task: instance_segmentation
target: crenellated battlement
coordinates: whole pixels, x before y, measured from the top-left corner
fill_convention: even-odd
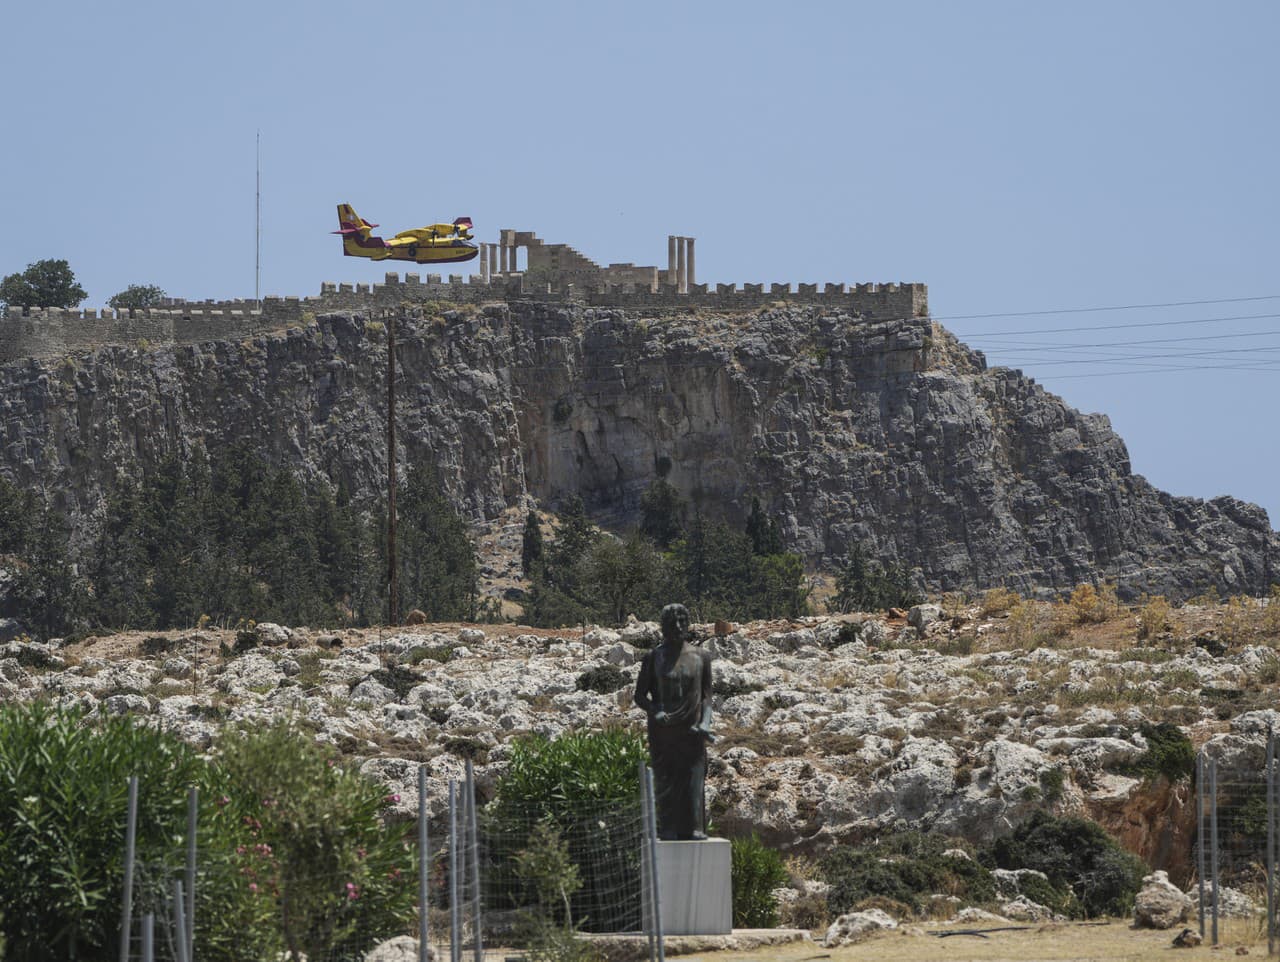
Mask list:
[[[470,276],[388,272],[382,282],[348,283],[324,282],[318,295],[199,302],[169,299],[159,307],[135,311],[93,308],[74,310],[9,308],[0,321],[0,363],[27,357],[47,357],[117,345],[155,346],[239,339],[310,322],[317,314],[336,311],[374,311],[433,301],[472,304],[519,299],[575,301],[593,306],[668,309],[752,310],[784,302],[821,305],[870,320],[928,315],[927,285],[919,283],[778,283],[710,284],[694,282],[694,238],[670,237],[668,270],[623,263],[601,267],[566,245],[544,243],[531,232],[503,230],[501,245],[481,244],[481,273]],[[515,271],[517,248],[528,250],[528,270]]]

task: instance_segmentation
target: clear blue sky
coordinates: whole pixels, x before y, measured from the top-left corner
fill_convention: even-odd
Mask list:
[[[483,240],[510,226],[573,245],[598,262],[664,263],[668,233],[696,235],[700,281],[926,281],[934,315],[992,359],[1018,366],[1081,410],[1106,412],[1128,444],[1135,470],[1171,493],[1208,497],[1228,493],[1262,504],[1280,522],[1276,412],[1280,383],[1280,317],[1198,323],[1207,318],[1280,313],[1280,299],[1111,312],[960,319],[963,315],[1280,296],[1279,3],[1259,2],[730,2],[501,2],[378,4],[346,2],[41,2],[3,6],[6,142],[0,161],[5,229],[0,236],[0,275],[45,257],[67,258],[97,307],[130,283],[154,283],[184,298],[252,297],[254,281],[254,137],[262,131],[262,293],[312,295],[323,280],[379,281],[386,266],[341,257],[333,205],[344,200],[391,231],[468,213]],[[1209,341],[1169,340],[1223,334],[1246,335]]]

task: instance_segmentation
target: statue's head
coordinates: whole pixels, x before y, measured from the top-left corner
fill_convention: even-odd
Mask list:
[[[669,604],[664,607],[661,613],[661,630],[665,640],[684,640],[688,638],[690,620],[688,611],[683,604]]]

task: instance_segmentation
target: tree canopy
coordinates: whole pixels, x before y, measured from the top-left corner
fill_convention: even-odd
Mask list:
[[[163,289],[155,285],[148,285],[134,284],[112,296],[108,302],[109,306],[116,309],[128,309],[133,310],[149,308],[158,305],[167,295]]]
[[[77,282],[68,262],[60,259],[45,259],[29,264],[25,271],[5,276],[0,283],[0,301],[6,305],[27,308],[72,308],[78,306],[88,295]]]

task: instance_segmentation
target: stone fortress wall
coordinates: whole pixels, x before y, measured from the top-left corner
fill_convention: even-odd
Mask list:
[[[318,296],[206,301],[171,300],[161,307],[137,311],[104,309],[32,310],[10,307],[0,321],[0,363],[33,357],[48,358],[115,345],[155,346],[239,339],[306,323],[319,314],[335,311],[375,311],[428,302],[474,304],[512,299],[571,300],[592,306],[661,309],[751,310],[780,301],[820,305],[875,321],[928,315],[926,284],[708,284],[695,282],[694,238],[671,236],[668,240],[668,265],[665,270],[628,264],[597,265],[566,244],[546,244],[532,232],[502,230],[498,244],[480,244],[479,274],[457,275],[386,273],[383,283],[323,283]],[[516,270],[520,248],[526,250],[527,268]]]

